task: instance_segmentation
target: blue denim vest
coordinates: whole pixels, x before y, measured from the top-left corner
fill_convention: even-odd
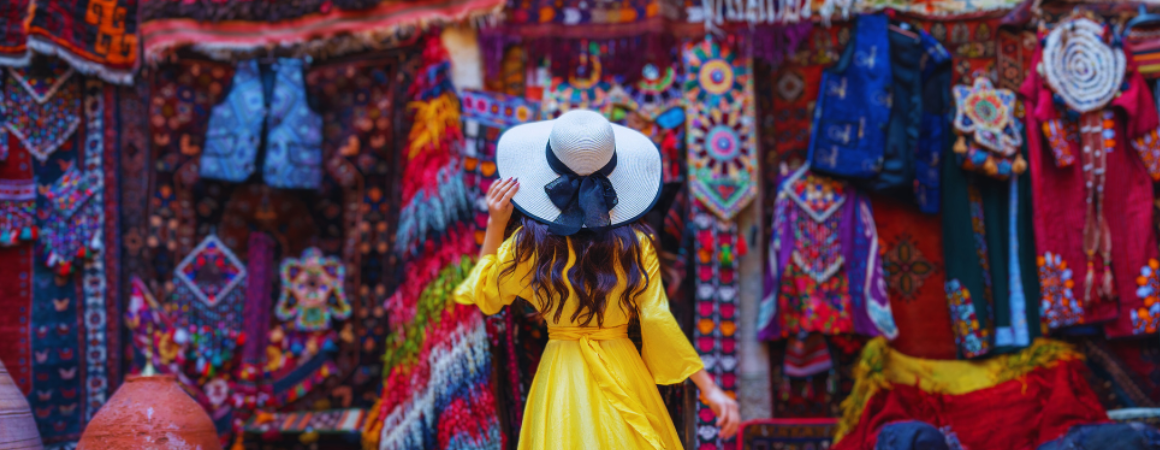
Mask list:
[[[266,111],[262,82],[257,62],[251,60],[238,63],[232,82],[231,91],[223,102],[213,108],[209,121],[200,167],[200,176],[204,178],[235,182],[242,182],[254,172],[254,162],[260,146],[260,138]]]
[[[888,32],[888,20],[884,14],[859,15],[853,38],[837,64],[823,73],[809,152],[809,159],[814,170],[832,175],[858,179],[876,178],[882,168],[884,149],[886,145],[886,130],[890,116],[892,76]]]
[[[267,150],[264,167],[264,178],[270,186],[280,188],[319,188],[322,178],[322,118],[308,106],[303,78],[303,64],[301,60],[283,58],[273,65],[276,78],[268,119]]]
[[[303,64],[301,60],[282,58],[272,65],[273,83],[269,106],[262,74],[256,60],[245,61],[238,64],[230,92],[225,101],[213,108],[207,131],[205,148],[201,160],[200,174],[203,178],[242,183],[254,172],[264,124],[266,132],[266,153],[263,169],[264,180],[272,187],[292,189],[304,188],[313,189],[320,187],[322,179],[322,120],[320,115],[311,110],[307,102],[303,77]]]

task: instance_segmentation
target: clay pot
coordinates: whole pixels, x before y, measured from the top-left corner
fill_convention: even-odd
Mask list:
[[[202,407],[185,393],[172,375],[155,376],[130,376],[89,423],[78,445],[77,450],[106,450],[123,449],[156,450],[221,450],[221,446],[214,424]]]
[[[0,361],[0,450],[39,450],[43,448],[41,439],[28,402],[25,396],[10,376],[4,365]]]

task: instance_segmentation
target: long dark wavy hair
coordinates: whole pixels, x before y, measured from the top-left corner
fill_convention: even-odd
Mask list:
[[[594,319],[598,326],[603,326],[604,314],[612,290],[619,282],[618,271],[626,276],[626,287],[617,305],[631,318],[637,313],[637,299],[651,281],[643,266],[643,254],[638,232],[650,238],[654,235],[650,226],[640,221],[599,232],[584,230],[570,237],[556,235],[548,232],[548,226],[521,214],[512,224],[523,228],[514,236],[514,257],[501,272],[500,276],[512,276],[519,264],[532,260],[534,265],[529,280],[542,314],[552,314],[554,322],[559,323],[562,317],[566,301],[570,295],[569,284],[575,292],[579,302],[570,320],[579,325],[588,327]],[[576,256],[574,265],[564,274],[569,252],[569,240]]]

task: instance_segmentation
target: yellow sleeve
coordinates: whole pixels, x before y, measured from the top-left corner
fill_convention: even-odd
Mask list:
[[[665,385],[680,383],[704,367],[702,360],[678,325],[670,310],[660,273],[659,261],[655,249],[647,236],[642,236],[643,263],[648,277],[648,285],[638,299],[642,337],[642,357],[653,376],[656,384]]]
[[[517,296],[530,300],[533,292],[524,280],[530,280],[528,268],[532,265],[530,260],[520,264],[513,273],[500,275],[514,257],[514,234],[502,244],[495,255],[488,255],[479,260],[468,276],[453,292],[453,300],[457,303],[467,305],[477,305],[484,314],[490,315],[499,312],[503,307],[512,303]]]

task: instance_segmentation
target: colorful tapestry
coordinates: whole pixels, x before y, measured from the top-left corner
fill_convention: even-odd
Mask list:
[[[739,443],[738,450],[799,450],[828,448],[831,444],[837,425],[837,421],[833,419],[764,419],[755,421],[744,422],[739,432]]]
[[[899,330],[898,337],[891,342],[892,347],[904,354],[915,357],[931,359],[953,359],[956,355],[951,319],[944,290],[946,276],[942,233],[943,221],[941,216],[925,214],[905,202],[879,195],[871,196],[874,219],[879,237],[879,247],[883,253],[882,264],[892,311]]]
[[[8,58],[0,58],[0,64],[22,66],[28,63],[28,49],[65,60],[79,72],[121,85],[130,85],[138,67],[137,0],[33,0],[31,19],[21,33],[14,25],[7,28],[0,54]],[[28,1],[14,1],[4,8],[28,7]],[[8,20],[16,20],[16,12],[7,12]],[[21,43],[21,36],[28,41]],[[23,60],[18,56],[23,52]]]
[[[305,250],[300,258],[287,258],[283,260],[280,270],[282,290],[275,312],[280,321],[288,322],[293,321],[299,330],[317,331],[330,328],[332,315],[336,320],[344,320],[350,317],[351,311],[343,286],[345,282],[345,268],[339,258],[323,256],[322,250],[313,247]]]
[[[377,399],[386,320],[380,301],[394,285],[395,267],[391,259],[397,212],[393,190],[395,130],[402,107],[394,98],[403,86],[393,83],[402,54],[379,54],[351,63],[321,64],[303,74],[305,85],[319,101],[318,109],[326,123],[322,130],[322,174],[320,186],[306,195],[274,189],[262,182],[238,184],[199,179],[199,162],[212,106],[221,102],[234,71],[231,66],[185,58],[151,71],[152,95],[149,114],[142,114],[140,97],[125,95],[136,102],[122,106],[121,113],[143,118],[149,125],[148,132],[125,136],[126,157],[121,164],[147,176],[125,180],[124,268],[141,279],[140,289],[155,294],[161,311],[153,315],[170,317],[172,322],[194,319],[193,314],[173,314],[174,296],[189,288],[183,280],[172,283],[177,263],[192,253],[196,244],[211,234],[239,260],[210,258],[223,264],[212,272],[188,271],[191,276],[238,278],[244,268],[248,282],[235,285],[212,311],[224,322],[245,317],[245,323],[232,328],[249,336],[239,348],[211,347],[223,364],[215,365],[213,351],[206,355],[203,372],[198,370],[196,353],[180,367],[185,381],[224,433],[239,429],[255,409],[309,410],[324,402],[335,407],[367,407]],[[287,309],[307,313],[288,315],[286,323],[274,316],[279,293],[277,260],[301,256],[310,246],[344,261],[345,276],[333,276],[327,286],[333,294],[340,285],[348,306],[335,309],[324,327],[299,327],[299,318],[313,319],[310,310],[292,302]],[[159,371],[175,372],[168,367],[176,356],[173,327],[157,325],[155,332],[141,331],[132,351],[134,372],[141,369],[148,351]],[[142,140],[150,139],[154,154],[141,155]],[[265,301],[267,315],[251,314],[250,304],[260,307]],[[191,309],[207,304],[189,292]],[[227,302],[233,310],[217,311]],[[240,365],[238,353],[247,355]]]
[[[1123,336],[1156,332],[1156,326],[1149,310],[1148,274],[1151,270],[1149,260],[1157,258],[1154,233],[1147,220],[1139,220],[1151,216],[1152,183],[1150,173],[1156,153],[1153,134],[1159,124],[1151,92],[1128,57],[1122,81],[1111,82],[1106,78],[1114,75],[1117,61],[1124,62],[1124,54],[1100,40],[1103,28],[1093,28],[1089,19],[1078,19],[1075,39],[1079,56],[1110,54],[1111,58],[1095,68],[1107,73],[1090,90],[1074,92],[1057,105],[1055,84],[1084,74],[1072,72],[1066,62],[1072,55],[1046,51],[1059,45],[1042,47],[1033,61],[1058,67],[1042,74],[1032,70],[1020,92],[1027,106],[1027,123],[1035,214],[1034,236],[1040,259],[1040,282],[1044,287],[1040,304],[1051,329],[1077,324],[1113,321],[1104,327],[1109,336]],[[1102,108],[1091,102],[1103,101],[1109,82],[1116,92]],[[1075,207],[1081,200],[1092,205],[1089,209]],[[1102,148],[1106,151],[1082,152],[1084,148]]]
[[[311,97],[319,100],[318,110],[323,116],[323,133],[324,177],[337,176],[348,188],[343,200],[343,225],[352,231],[342,242],[342,255],[358,255],[358,264],[347,264],[347,294],[353,310],[349,328],[351,341],[358,350],[353,372],[346,382],[350,389],[340,386],[330,391],[335,405],[368,407],[380,399],[381,387],[382,360],[387,332],[387,315],[381,307],[383,298],[395,289],[401,278],[397,274],[394,239],[399,215],[397,149],[403,145],[406,134],[401,132],[404,102],[399,101],[407,86],[393,81],[404,66],[405,53],[386,53],[358,60],[316,65],[307,75],[306,83]],[[339,333],[347,333],[345,324]]]
[[[471,208],[466,195],[459,152],[462,141],[459,102],[449,80],[447,54],[439,37],[429,36],[408,94],[413,126],[403,152],[402,205],[395,252],[408,276],[383,306],[391,312],[382,397],[375,420],[369,422],[363,436],[372,440],[363,444],[381,449],[438,448],[476,448],[499,449],[503,444],[491,379],[492,364],[485,322],[476,308],[450,304],[449,293],[468,273],[475,245],[469,220]],[[451,180],[458,180],[458,186],[448,189]]]
[[[60,179],[69,167],[83,167],[91,177],[94,189],[86,202],[75,211],[74,218],[93,224],[91,239],[93,250],[72,275],[64,275],[42,263],[48,259],[48,249],[37,246],[35,256],[37,261],[26,275],[30,283],[33,304],[44,306],[27,309],[24,318],[29,325],[31,338],[26,344],[31,358],[28,373],[31,378],[29,400],[47,449],[70,445],[78,439],[86,423],[109,396],[119,375],[118,337],[120,333],[116,302],[117,288],[116,253],[105,251],[106,238],[117,233],[107,233],[106,226],[117,226],[116,221],[106,222],[116,208],[115,192],[106,193],[104,181],[107,175],[105,165],[115,161],[115,146],[107,146],[106,136],[116,136],[106,128],[106,123],[117,129],[104,107],[113,101],[109,87],[100,81],[87,80],[83,86],[85,108],[82,131],[63,144],[45,162],[33,161],[29,163],[39,185],[44,186]],[[39,211],[54,209],[41,194],[37,199]],[[28,152],[14,138],[13,152]],[[48,218],[37,216],[37,227],[43,229]],[[19,304],[20,295],[12,298]]]
[[[336,2],[325,0],[310,0],[290,3],[280,2],[252,2],[248,0],[233,0],[221,2],[191,2],[180,0],[138,0],[140,4],[140,33],[146,61],[160,61],[184,45],[224,55],[243,55],[251,51],[289,42],[299,43],[296,48],[300,54],[332,54],[390,47],[415,39],[415,28],[491,16],[503,6],[503,0],[429,0],[413,1],[359,0]]]
[[[705,369],[726,392],[735,397],[737,387],[737,336],[738,259],[747,252],[744,238],[739,234],[736,223],[720,219],[703,204],[694,200],[691,209],[693,232],[695,309],[694,315],[693,344],[705,364]],[[713,413],[706,403],[698,402],[694,411],[696,441],[688,443],[688,448],[719,448],[724,445],[731,445],[732,439],[726,440],[720,438]]]
[[[888,347],[884,339],[874,339],[863,352],[854,392],[843,406],[843,415],[833,449],[874,449],[878,432],[884,425],[902,420],[918,420],[955,434],[963,448],[1016,449],[1033,448],[1061,436],[1074,425],[1106,421],[1107,414],[1083,378],[1082,355],[1072,347],[1062,342],[1040,339],[1024,351],[977,362],[924,360],[905,356]]]
[[[711,37],[698,42],[685,45],[683,56],[686,76],[685,85],[689,180],[692,196],[724,220],[730,220],[756,197],[758,185],[754,109],[749,62],[726,42],[718,42]]]

